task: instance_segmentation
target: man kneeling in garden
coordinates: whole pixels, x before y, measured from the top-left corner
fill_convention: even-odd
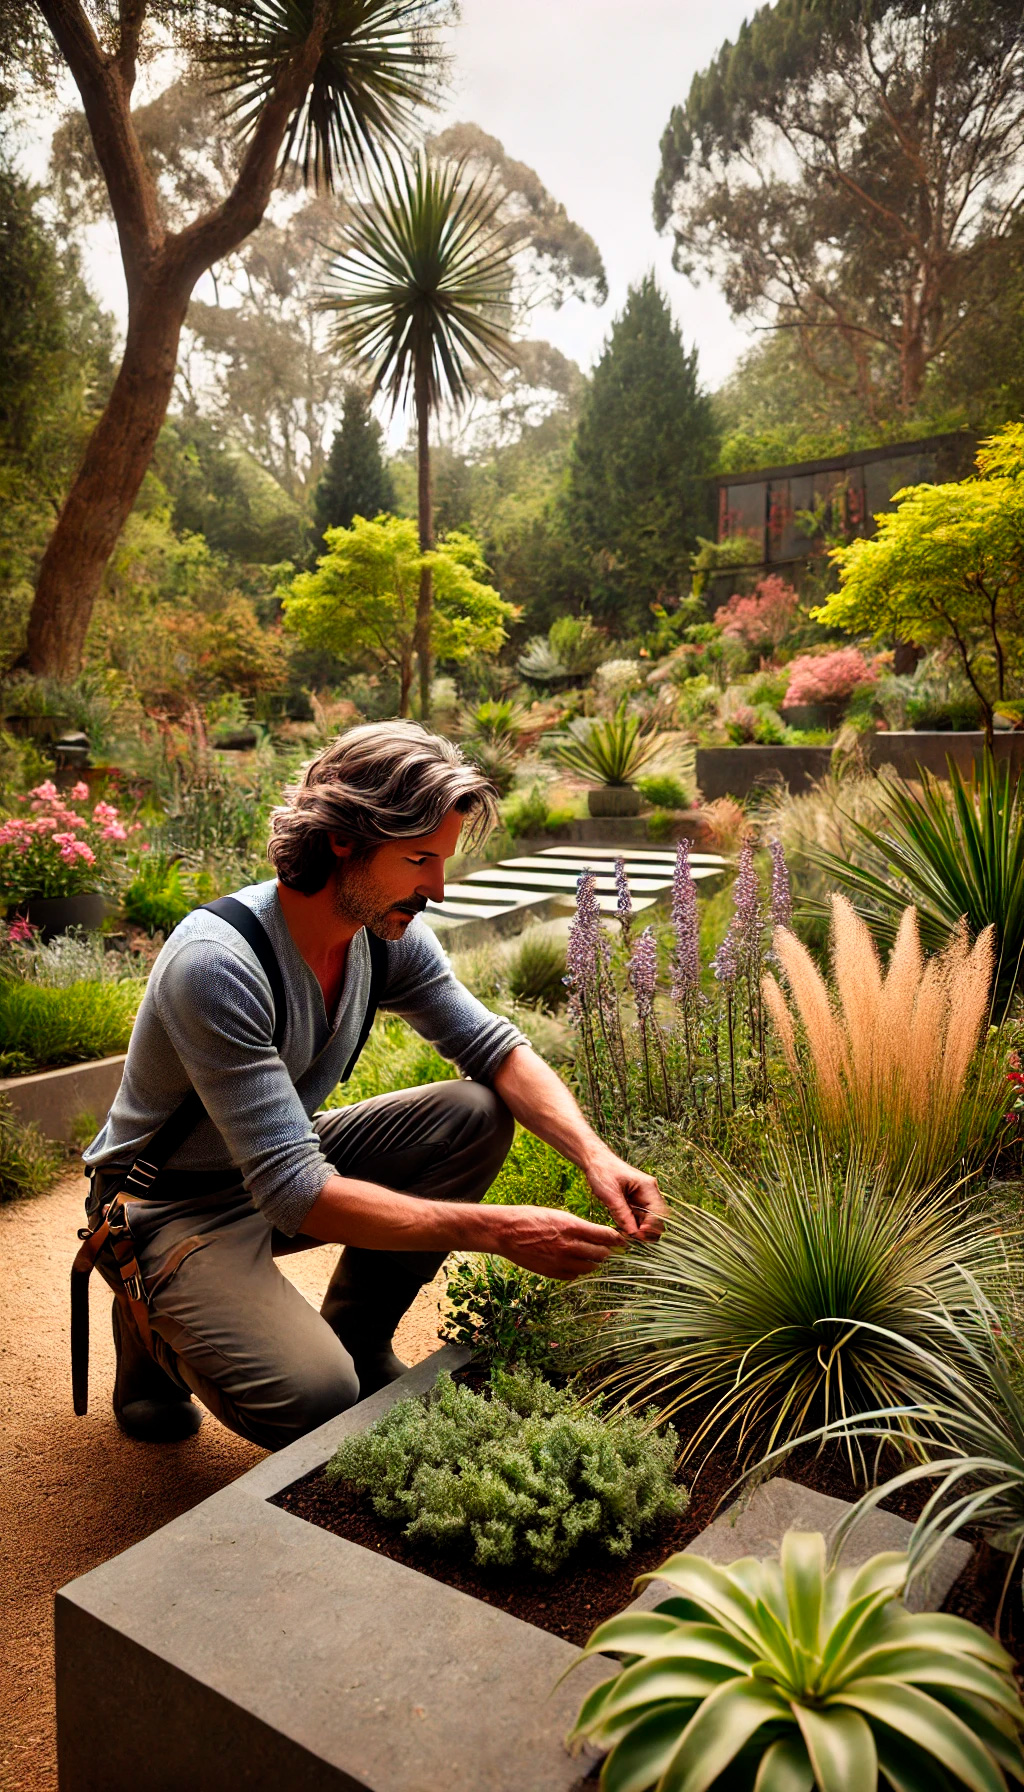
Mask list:
[[[135,1024],[122,1083],[104,1128],[84,1155],[92,1181],[86,1212],[96,1245],[107,1209],[110,1227],[95,1262],[115,1292],[115,1413],[124,1432],[149,1439],[181,1438],[199,1427],[195,1393],[227,1426],[267,1448],[281,1447],[402,1373],[391,1344],[397,1322],[452,1249],[497,1253],[530,1270],[569,1280],[600,1263],[619,1241],[658,1236],[662,1206],[656,1183],[615,1156],[591,1130],[566,1087],[508,1020],[490,1012],[458,982],[420,911],[443,896],[444,866],[465,827],[478,840],[495,820],[494,791],[450,743],[409,722],[356,727],[315,758],[273,819],[269,854],[278,876],[186,917],[160,952]],[[318,1111],[333,1088],[350,1074],[378,1006],[402,1016],[460,1069],[464,1078],[380,1096],[343,1109]],[[555,1209],[480,1204],[510,1148],[514,1117],[582,1168],[613,1226],[595,1225]],[[318,1315],[273,1262],[276,1255],[324,1243],[344,1245]]]

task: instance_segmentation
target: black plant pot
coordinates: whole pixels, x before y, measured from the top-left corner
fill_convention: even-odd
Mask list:
[[[35,898],[17,905],[17,913],[24,916],[32,926],[38,929],[43,940],[48,941],[74,927],[95,931],[101,926],[109,910],[105,897],[95,891],[61,898]]]

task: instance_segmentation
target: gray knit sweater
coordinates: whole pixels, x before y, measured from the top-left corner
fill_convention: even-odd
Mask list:
[[[184,1171],[239,1171],[253,1200],[273,1225],[294,1236],[333,1170],[309,1120],[344,1074],[356,1044],[369,996],[370,958],[365,932],[352,939],[336,1014],[329,1020],[319,984],[291,938],[272,880],[235,893],[260,918],[277,955],[287,993],[287,1024],[279,1056],[272,1043],[274,1012],[270,984],[250,947],[225,920],[197,909],[179,924],[156,960],[132,1033],[123,1079],[104,1126],[84,1154],[87,1165],[129,1165],[193,1086],[208,1114],[169,1162]],[[401,1015],[467,1076],[485,1082],[524,1037],[509,1021],[490,1012],[456,980],[439,942],[421,918],[415,918],[400,941],[388,943],[388,972],[380,1007]]]

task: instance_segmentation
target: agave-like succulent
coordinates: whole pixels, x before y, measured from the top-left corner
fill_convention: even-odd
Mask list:
[[[624,701],[613,716],[603,721],[591,718],[579,718],[569,723],[563,735],[556,739],[554,754],[559,763],[606,786],[629,784],[662,746],[657,728],[641,717],[629,715]]]
[[[1008,1653],[979,1627],[947,1614],[910,1614],[900,1600],[908,1567],[904,1554],[878,1554],[857,1570],[828,1569],[822,1534],[790,1531],[783,1540],[780,1562],[743,1558],[724,1568],[691,1554],[676,1554],[651,1576],[669,1582],[674,1594],[652,1612],[625,1613],[599,1626],[580,1658],[612,1653],[625,1657],[621,1670],[587,1694],[570,1737],[609,1748],[600,1778],[601,1792],[701,1792],[726,1787],[740,1792],[924,1792],[1006,1792],[1006,1775],[1024,1781],[1024,1714]]]

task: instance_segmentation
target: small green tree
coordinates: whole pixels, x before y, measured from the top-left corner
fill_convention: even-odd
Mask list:
[[[367,658],[399,677],[399,715],[407,716],[418,641],[417,610],[424,565],[432,574],[431,654],[457,663],[474,654],[496,652],[505,641],[505,625],[516,613],[485,580],[486,571],[477,543],[466,534],[451,533],[426,554],[420,547],[416,522],[387,515],[371,521],[357,515],[350,529],[327,530],[328,551],[313,572],[299,574],[283,596],[286,623],[307,645],[325,650],[342,659]]]
[[[327,464],[315,490],[313,501],[313,515],[317,532],[316,553],[325,552],[325,531],[330,528],[350,528],[356,515],[371,518],[393,509],[395,502],[393,483],[381,451],[382,431],[373,415],[365,388],[353,381],[346,387],[341,424],[333,438]]]
[[[815,620],[859,634],[910,640],[924,646],[953,645],[982,708],[987,742],[992,746],[995,705],[1012,694],[1020,677],[1024,602],[1024,424],[1011,424],[983,443],[977,457],[978,474],[960,482],[908,487],[894,496],[895,509],[877,516],[877,535],[831,550],[840,575],[840,589],[811,614]]]
[[[649,605],[667,593],[677,593],[688,582],[689,560],[699,535],[709,533],[710,515],[706,475],[712,463],[716,434],[710,400],[698,381],[696,349],[687,353],[667,301],[652,273],[630,290],[623,313],[616,319],[584,400],[570,468],[568,515],[573,535],[592,557],[594,611],[627,627],[644,624]]]

